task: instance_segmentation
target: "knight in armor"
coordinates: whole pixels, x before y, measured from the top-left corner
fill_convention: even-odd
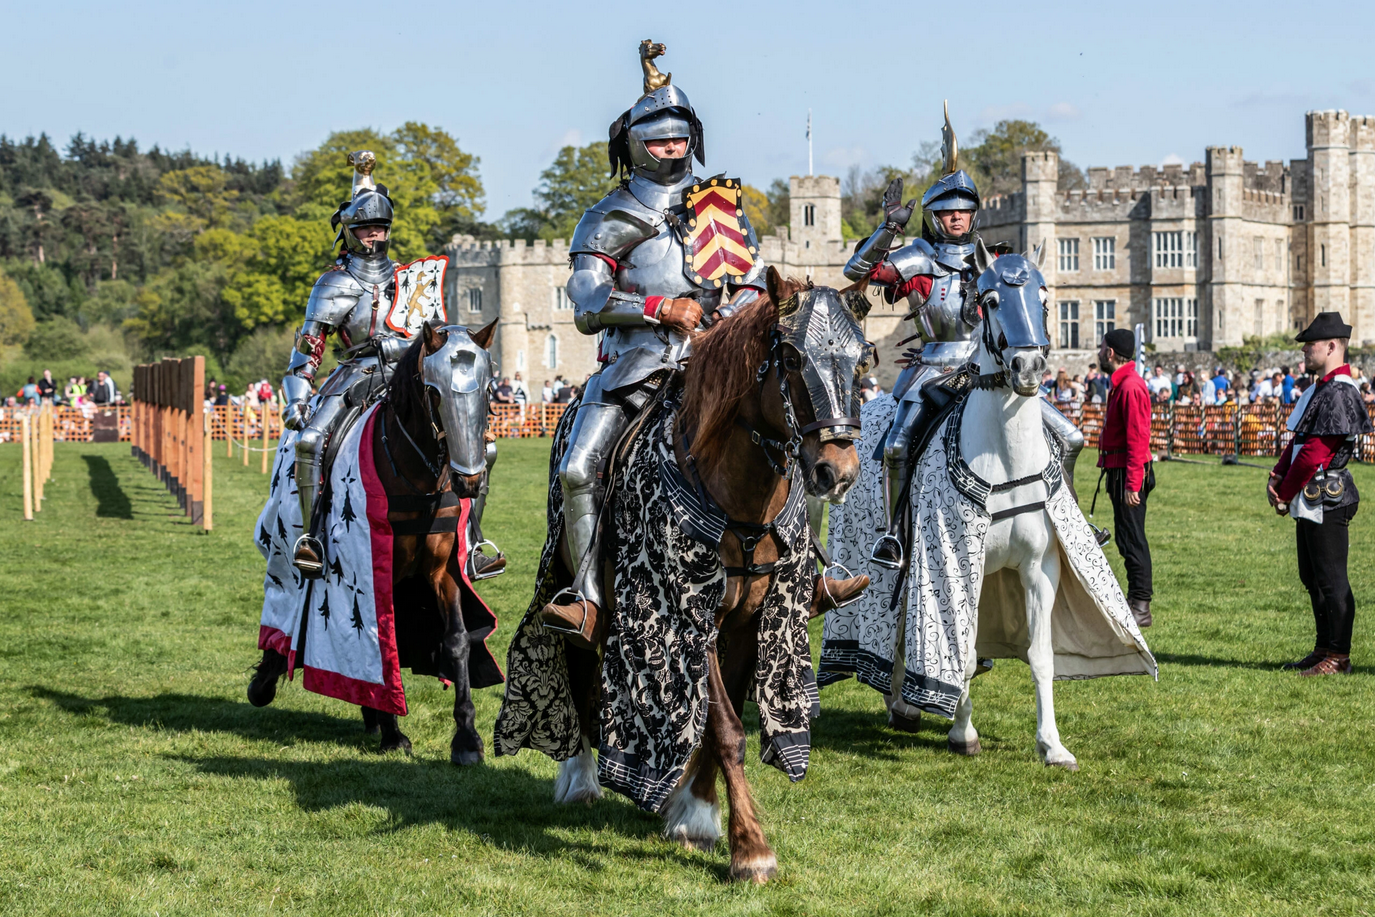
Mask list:
[[[323,547],[314,531],[328,445],[389,381],[392,367],[411,342],[409,337],[392,329],[385,320],[395,298],[396,263],[388,257],[389,236],[395,210],[386,188],[372,179],[377,157],[367,150],[348,154],[354,173],[352,195],[332,216],[331,224],[337,231],[336,244],[341,246],[338,260],[314,283],[282,386],[284,426],[300,432],[296,445],[295,477],[299,495],[303,531],[294,548],[294,565],[309,578],[323,574]],[[338,334],[340,363],[316,393],[311,392],[330,334]],[[478,520],[487,489],[484,484],[482,497],[475,501],[471,514],[477,542],[481,540]],[[495,458],[495,446],[488,444],[488,471]],[[505,566],[500,554],[485,560]]]
[[[873,562],[894,569],[902,567],[906,554],[904,514],[908,477],[913,439],[927,413],[924,386],[948,376],[975,359],[980,321],[972,255],[978,238],[974,231],[981,202],[977,187],[968,173],[958,167],[958,147],[946,107],[943,131],[943,175],[922,195],[921,208],[924,218],[920,237],[907,244],[898,244],[917,205],[916,199],[902,203],[903,179],[894,179],[881,198],[886,221],[866,240],[859,244],[843,270],[848,279],[880,287],[888,304],[905,298],[911,310],[903,319],[915,319],[922,345],[906,353],[907,361],[892,390],[898,408],[883,445],[886,496],[886,527],[870,554]],[[1076,427],[1049,403],[1042,402],[1046,425],[1062,444],[1066,482],[1073,488],[1074,463],[1083,447],[1083,437]]]
[[[690,335],[707,319],[725,317],[764,292],[764,265],[757,259],[745,273],[727,275],[722,282],[692,277],[685,265],[686,193],[702,181],[692,173],[692,159],[704,165],[703,129],[686,93],[651,63],[665,48],[647,41],[639,47],[645,78],[642,97],[610,125],[609,157],[612,174],[622,176],[621,185],[584,213],[570,241],[571,278],[567,285],[578,329],[585,334],[603,334],[598,357],[601,369],[588,380],[578,404],[569,443],[558,471],[563,495],[565,532],[575,576],[571,587],[559,593],[541,614],[550,629],[591,637],[603,600],[595,539],[605,490],[599,476],[606,459],[632,417],[673,374],[681,371],[690,353]]]

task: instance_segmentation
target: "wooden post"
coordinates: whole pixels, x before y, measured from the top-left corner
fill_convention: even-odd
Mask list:
[[[268,448],[269,440],[269,427],[267,405],[260,403],[260,419],[262,426],[262,451],[261,472],[266,475],[269,470],[269,452]]]
[[[31,436],[30,417],[25,413],[21,418],[21,440],[23,452],[23,518],[27,521],[32,521],[34,517],[33,500],[33,476],[31,446]]]
[[[186,404],[188,415],[186,426],[186,439],[188,455],[188,509],[193,523],[201,522],[204,499],[204,475],[206,440],[202,434],[208,427],[204,404],[205,357],[196,356],[184,361],[188,366],[187,373],[189,383]]]
[[[215,409],[217,415],[223,419],[223,423],[226,439],[226,453],[227,457],[232,458],[233,454],[233,433],[232,414],[230,406],[217,406]]]
[[[209,532],[213,530],[213,478],[212,441],[212,429],[210,417],[206,414],[204,421],[203,473],[202,482],[202,515],[201,520],[204,531]]]

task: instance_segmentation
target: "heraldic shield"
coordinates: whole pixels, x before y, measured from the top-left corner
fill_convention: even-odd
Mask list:
[[[685,192],[688,231],[684,240],[686,275],[702,288],[718,288],[750,271],[758,255],[758,241],[752,228],[744,215],[741,186],[738,179],[713,178],[694,185]]]
[[[448,321],[444,300],[444,276],[448,261],[447,256],[431,256],[405,265],[398,265],[395,272],[396,294],[385,321],[388,328],[406,337],[413,337],[427,320],[443,324]]]

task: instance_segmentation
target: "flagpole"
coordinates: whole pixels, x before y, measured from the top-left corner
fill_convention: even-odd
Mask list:
[[[809,176],[814,175],[813,164],[812,124],[812,114],[809,107],[807,121],[807,131],[806,135],[808,144],[808,163],[809,161],[808,172]]]

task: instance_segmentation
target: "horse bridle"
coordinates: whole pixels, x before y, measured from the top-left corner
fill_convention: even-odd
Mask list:
[[[1008,345],[1006,334],[1000,330],[998,340],[994,341],[989,320],[991,308],[982,308],[981,342],[1000,369],[994,373],[977,375],[973,381],[974,388],[988,390],[1011,386],[1006,364],[1003,358],[1003,351]],[[1049,356],[1049,344],[1039,347],[1043,356]],[[985,293],[984,300],[989,296]]]
[[[779,389],[784,409],[784,415],[790,436],[784,441],[769,437],[737,415],[736,425],[748,433],[752,443],[761,448],[772,471],[781,477],[789,477],[799,454],[803,438],[810,433],[823,428],[841,426],[861,427],[858,417],[842,417],[824,418],[805,425],[799,425],[788,379],[789,368],[784,353],[786,347],[794,346],[784,337],[782,326],[776,326],[771,333],[769,353],[756,372],[756,382],[760,385],[761,399],[770,368],[775,369],[779,382]],[[781,462],[774,459],[773,451],[783,456]]]

